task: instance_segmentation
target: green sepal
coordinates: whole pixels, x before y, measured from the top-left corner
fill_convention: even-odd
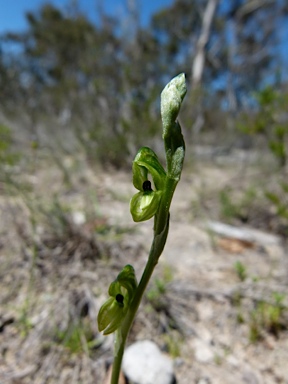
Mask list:
[[[166,173],[157,156],[154,151],[147,147],[142,147],[138,152],[133,162],[132,170],[133,172],[133,184],[138,191],[143,191],[143,184],[148,178],[148,173],[152,174],[151,175],[156,189],[160,190],[164,188]]]
[[[113,332],[119,328],[127,312],[132,299],[133,299],[135,291],[137,287],[137,282],[134,269],[131,265],[126,265],[122,270],[114,281],[110,284],[108,292],[110,297],[101,307],[99,311],[97,320],[98,322],[98,328],[100,332],[104,330],[103,334],[107,335]],[[122,296],[123,300],[117,300],[118,295]]]
[[[153,217],[156,213],[158,209],[162,195],[162,191],[146,191],[142,192],[139,192],[133,196],[130,202],[130,210],[132,217],[135,222],[140,222],[148,220]]]
[[[103,334],[106,335],[115,331],[121,324],[123,318],[124,318],[127,311],[124,310],[124,306],[119,305],[119,304],[114,297],[110,297],[102,306],[99,311],[97,321],[98,319],[98,328],[100,332],[104,331]]]

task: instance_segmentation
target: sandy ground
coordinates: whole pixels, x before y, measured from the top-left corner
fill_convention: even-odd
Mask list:
[[[41,168],[25,176],[35,192],[28,197],[3,193],[0,198],[1,219],[0,228],[0,349],[0,383],[70,383],[103,383],[106,366],[112,355],[113,337],[104,337],[98,333],[96,322],[97,311],[107,296],[107,288],[123,265],[128,263],[134,266],[140,278],[151,242],[153,222],[134,224],[129,213],[129,199],[135,191],[131,183],[131,175],[127,172],[105,172],[88,168],[75,167],[73,160],[67,159],[65,164],[72,174],[71,185],[65,185],[60,170],[54,167]],[[217,219],[217,209],[213,210],[213,190],[219,190],[234,182],[235,167],[204,164],[185,170],[175,195],[172,206],[169,238],[150,286],[150,298],[145,298],[131,332],[129,343],[142,339],[153,339],[162,350],[174,359],[177,384],[199,383],[227,384],[234,383],[261,384],[288,383],[288,335],[287,326],[288,272],[287,249],[281,237],[273,234],[273,241],[267,241],[269,233],[261,229],[264,241],[240,241],[230,236],[220,236],[206,229],[208,221]],[[242,279],[234,265],[238,262],[244,267],[246,277]],[[155,293],[156,277],[165,289],[162,295]],[[207,199],[207,209],[202,209],[198,202]],[[237,228],[251,230],[249,224],[240,224]]]

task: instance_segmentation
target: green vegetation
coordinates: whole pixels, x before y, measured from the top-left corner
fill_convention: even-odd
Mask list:
[[[14,171],[13,167],[20,161],[20,153],[15,151],[13,147],[13,138],[12,133],[10,128],[0,123],[0,183],[5,183],[6,186],[16,186]]]
[[[180,356],[181,354],[181,346],[183,342],[183,338],[178,332],[170,330],[169,332],[163,335],[163,340],[165,343],[167,350],[167,351],[172,358],[176,358]]]
[[[268,192],[268,190],[265,194],[266,197],[272,204],[275,210],[275,213],[280,223],[281,229],[280,227],[280,231],[285,237],[288,233],[288,184],[285,182],[279,182],[278,188],[279,192]]]
[[[281,185],[280,186],[284,195],[282,200],[278,195],[277,195],[273,193],[269,192],[266,193],[266,197],[271,201],[276,208],[277,210],[277,215],[284,218],[288,220],[288,184],[286,183],[281,183]]]
[[[64,331],[56,330],[55,341],[66,348],[72,353],[80,353],[84,352],[89,354],[90,350],[91,350],[97,346],[98,341],[95,339],[93,331],[90,324],[88,322],[83,320],[79,320],[78,322],[72,321],[69,325]]]
[[[1,167],[8,165],[12,166],[17,162],[18,158],[17,154],[16,154],[11,151],[12,143],[13,143],[12,134],[10,128],[4,125],[0,125],[0,161]]]
[[[233,304],[237,309],[236,321],[240,324],[246,324],[248,327],[248,337],[250,342],[255,343],[264,339],[266,334],[271,334],[278,338],[281,331],[287,329],[288,325],[287,320],[288,308],[284,305],[285,295],[278,292],[274,292],[271,298],[264,299],[260,301],[255,302],[252,309],[248,310],[243,303],[243,297],[240,292],[236,292],[233,298]]]
[[[173,274],[171,268],[168,266],[166,266],[163,271],[161,277],[157,278],[154,279],[151,288],[147,289],[146,296],[147,300],[151,303],[151,305],[157,309],[160,306],[161,298],[166,292],[167,288],[167,286],[173,279]]]
[[[247,269],[245,265],[239,261],[237,261],[234,265],[234,267],[238,277],[239,277],[240,281],[245,281],[248,275],[247,273]]]
[[[257,200],[257,194],[256,190],[252,187],[251,187],[242,192],[240,196],[234,196],[233,190],[227,188],[223,190],[221,190],[219,195],[221,214],[226,220],[230,221],[234,219],[238,219],[242,222],[247,222],[249,218],[249,214],[254,205]]]
[[[262,339],[265,332],[271,333],[276,336],[279,336],[280,329],[287,328],[287,325],[284,315],[287,310],[283,304],[285,296],[276,292],[273,296],[273,303],[268,303],[264,301],[257,303],[256,308],[250,313],[249,326],[250,330],[249,338],[251,342],[256,342]]]
[[[288,201],[287,197],[288,191],[288,186],[286,182],[286,168],[288,156],[288,133],[287,110],[288,95],[287,90],[276,89],[270,85],[265,87],[260,91],[255,93],[255,100],[259,106],[255,113],[241,114],[241,123],[239,123],[240,130],[246,133],[251,137],[263,139],[266,147],[270,151],[277,163],[279,168],[278,170],[273,170],[274,175],[278,176],[272,186],[269,182],[262,184],[263,194],[274,208],[275,214],[280,222],[278,226],[281,234],[286,235],[288,230]],[[224,203],[222,198],[222,205],[226,208],[225,212],[234,216],[239,215],[240,207],[234,207],[227,197]],[[249,209],[249,205],[246,201],[246,209]]]
[[[17,324],[18,328],[19,327],[21,335],[24,338],[28,335],[30,331],[33,327],[31,320],[29,318],[28,312],[30,304],[28,301],[28,299],[27,298],[24,304],[23,303],[23,308],[20,309],[20,315]]]
[[[148,313],[153,313],[156,318],[163,315],[168,318],[167,325],[167,329],[162,336],[168,350],[171,350],[171,354],[176,356],[179,351],[179,345],[181,337],[181,332],[177,332],[177,327],[175,327],[175,321],[170,314],[169,307],[169,300],[166,295],[168,291],[168,284],[173,280],[173,276],[171,268],[169,266],[165,266],[160,276],[153,279],[151,285],[147,290],[145,294],[145,298],[147,302],[145,309]]]
[[[251,117],[245,116],[246,122],[242,122],[240,125],[241,130],[251,135],[262,135],[265,140],[266,144],[275,158],[280,168],[284,168],[287,162],[288,150],[287,144],[288,134],[288,126],[285,115],[286,115],[286,108],[288,100],[288,94],[276,90],[271,86],[267,86],[255,95],[259,107],[257,113]]]

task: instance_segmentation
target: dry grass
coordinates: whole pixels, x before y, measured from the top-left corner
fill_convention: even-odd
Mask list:
[[[96,321],[98,310],[106,297],[108,285],[126,263],[134,264],[138,277],[146,260],[151,223],[135,226],[129,215],[128,202],[133,190],[128,173],[95,171],[78,165],[71,175],[72,185],[64,185],[61,173],[57,167],[41,167],[22,178],[31,183],[31,192],[23,198],[19,194],[9,195],[3,191],[0,200],[1,217],[0,230],[0,256],[1,260],[0,279],[0,384],[103,383],[112,354],[113,337],[103,337],[98,331]],[[175,198],[172,210],[169,243],[132,329],[129,341],[148,338],[153,340],[176,360],[175,370],[179,384],[195,383],[206,377],[214,383],[245,382],[245,377],[260,377],[258,383],[284,383],[288,353],[287,313],[282,312],[280,336],[272,334],[268,329],[261,329],[262,340],[253,344],[249,340],[251,314],[264,298],[273,305],[273,291],[285,295],[284,306],[288,297],[287,274],[288,269],[285,248],[242,248],[237,255],[223,249],[203,230],[201,222],[209,213],[212,218],[219,212],[212,188],[226,188],[235,173],[235,165],[222,167],[202,164],[201,172],[194,168],[192,175],[187,169]],[[240,282],[233,267],[239,257],[247,269],[247,280]],[[200,342],[207,347],[214,357],[204,362],[197,357]],[[205,192],[198,201],[198,221],[191,223],[197,195],[201,188]],[[83,214],[84,220],[80,225],[75,218],[75,212]],[[167,267],[173,272],[167,279]],[[72,168],[74,160],[69,159]]]

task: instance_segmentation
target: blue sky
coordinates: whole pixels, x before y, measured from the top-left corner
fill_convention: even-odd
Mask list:
[[[26,11],[36,10],[46,1],[42,0],[0,0],[0,34],[9,31],[20,31],[24,29],[26,25],[25,16]],[[173,3],[173,0],[137,0],[140,8],[141,22],[146,25],[149,20],[150,15],[160,9]],[[106,11],[114,15],[121,17],[123,17],[125,10],[125,4],[127,4],[127,0],[102,0],[102,3]],[[97,0],[78,0],[80,8],[88,14],[92,19],[96,20],[96,14]],[[65,9],[69,3],[69,0],[50,0],[49,2],[54,4],[62,9]]]
[[[78,2],[80,9],[87,14],[92,21],[97,21],[97,3],[101,2],[106,12],[114,16],[121,18],[125,17],[125,12],[129,0],[46,0],[0,0],[0,35],[6,32],[20,32],[26,29],[26,25],[25,12],[30,11],[35,11],[40,8],[43,3],[48,2],[52,3],[61,9],[65,10],[72,1]],[[164,7],[171,5],[175,0],[135,0],[139,6],[141,21],[144,26],[149,22],[151,14],[152,14]],[[283,73],[285,71],[285,78],[288,77],[287,71],[288,59],[287,41],[288,39],[288,30],[286,22],[282,25],[279,25],[278,34],[280,39],[279,52],[279,57],[282,62]]]

